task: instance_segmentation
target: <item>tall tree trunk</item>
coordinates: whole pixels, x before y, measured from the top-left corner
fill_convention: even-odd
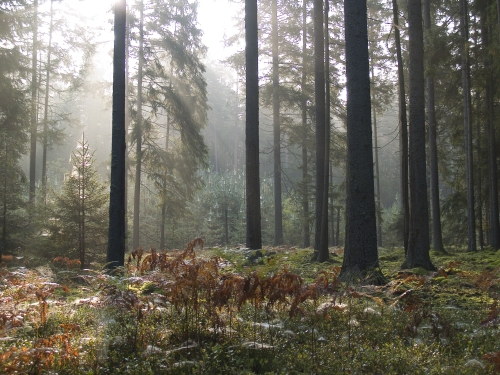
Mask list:
[[[332,190],[332,196],[330,197],[329,204],[329,215],[330,231],[329,236],[330,234],[330,246],[336,246],[335,235],[335,227],[334,212],[333,191],[333,166],[331,161],[330,160],[329,167],[329,182],[330,190]]]
[[[144,49],[143,45],[144,43],[144,27],[143,23],[144,13],[144,5],[142,0],[139,5],[140,9],[139,44],[138,67],[137,108],[136,139],[136,171],[135,178],[134,201],[133,233],[133,249],[137,249],[140,245],[140,201],[141,183],[142,161],[142,133],[143,129],[142,100],[143,63]]]
[[[486,82],[485,86],[486,98],[487,127],[488,137],[488,158],[489,172],[488,176],[489,194],[489,222],[490,226],[489,243],[496,251],[500,248],[500,233],[499,216],[498,191],[497,164],[496,137],[494,123],[493,80],[489,55],[490,42],[489,31],[487,25],[487,14],[485,9],[483,8],[480,15],[481,31],[484,55],[484,67],[486,71]]]
[[[124,122],[125,130],[125,142],[126,148],[129,143],[129,133],[131,121],[131,106],[129,96],[130,98],[130,81],[129,83],[130,65],[129,51],[130,43],[130,20],[128,16],[126,16],[125,52],[125,124]],[[129,193],[128,179],[130,159],[129,150],[125,149],[125,182],[124,190],[125,212],[125,231],[128,232],[128,191]],[[126,237],[126,244],[125,242],[126,249],[130,247],[131,243],[130,239]]]
[[[329,75],[330,73],[329,38],[328,24],[329,20],[329,0],[325,0],[324,17],[324,44],[325,56],[324,60],[325,98],[325,118],[324,157],[325,155],[323,176],[324,180],[323,191],[322,212],[321,235],[320,246],[318,250],[318,261],[323,262],[329,260],[328,235],[328,223],[329,182],[330,152],[330,88]]]
[[[420,0],[409,0],[408,5],[410,74],[410,111],[409,165],[410,197],[410,221],[408,250],[402,268],[408,268],[421,267],[428,270],[435,269],[430,260],[429,223],[426,172],[425,127],[424,63],[424,52],[422,18],[422,6]]]
[[[375,168],[375,172],[376,194],[376,201],[377,207],[376,211],[377,221],[377,245],[382,248],[382,228],[381,209],[380,186],[379,170],[378,149],[377,121],[375,106],[374,105],[372,109],[373,115],[373,132],[374,146]],[[372,85],[375,82],[373,57],[372,55],[371,73]]]
[[[246,58],[246,138],[245,142],[246,148],[246,246],[251,249],[262,249],[260,197],[259,154],[259,99],[258,54],[258,33],[257,10],[257,0],[245,0],[245,30],[246,48],[245,52]]]
[[[115,268],[124,265],[125,241],[125,216],[126,212],[125,191],[125,180],[126,174],[125,170],[126,148],[125,137],[126,133],[125,124],[125,52],[126,30],[126,0],[115,1],[114,10],[114,46],[113,69],[113,92],[112,115],[112,143],[111,166],[111,177],[109,219],[109,229],[107,257],[108,268]]]
[[[345,251],[341,274],[345,278],[356,277],[378,267],[378,257],[375,210],[372,137],[371,118],[370,85],[370,73],[368,49],[367,16],[367,7],[366,0],[352,0],[344,2],[345,42],[346,49],[347,105],[347,140],[346,183],[346,212]],[[371,280],[375,282],[380,280]]]
[[[45,93],[44,112],[43,139],[42,169],[42,199],[44,204],[46,204],[47,184],[47,162],[48,140],[48,117],[49,95],[49,89],[51,61],[52,44],[53,22],[53,0],[51,0],[50,7],[50,14],[49,37],[48,50],[47,54],[46,77]]]
[[[405,253],[407,253],[409,232],[409,202],[408,179],[408,136],[407,132],[408,126],[407,122],[406,97],[405,92],[404,73],[400,39],[399,20],[397,0],[392,0],[393,8],[393,22],[395,26],[395,37],[398,71],[399,101],[399,122],[400,130],[399,134],[400,152],[401,206],[403,214],[403,241]]]
[[[435,113],[434,78],[432,73],[428,73],[426,79],[426,83],[427,99],[426,103],[427,107],[427,118],[429,126],[429,145],[430,167],[430,183],[432,223],[432,239],[433,249],[440,252],[445,252],[442,240],[441,221],[439,194],[438,156],[437,155],[437,129]],[[424,0],[424,25],[426,33],[425,44],[428,50],[430,47],[430,42],[429,35],[431,28],[431,23],[430,0]],[[432,70],[431,66],[428,67]]]
[[[315,107],[316,155],[316,183],[315,236],[315,243],[314,247],[316,251],[315,258],[317,258],[317,253],[320,249],[322,221],[323,200],[324,192],[324,176],[325,144],[325,75],[324,70],[325,66],[324,57],[323,0],[314,0],[314,50],[315,64],[314,66],[315,76],[314,80],[315,84]]]
[[[233,172],[234,176],[236,176],[238,171],[238,137],[233,137],[233,168]],[[239,116],[239,80],[237,76],[236,83],[236,91],[237,109],[235,113],[235,119],[234,128],[236,129],[238,128]]]
[[[2,204],[3,208],[2,229],[2,242],[0,245],[0,264],[2,261],[2,256],[7,250],[7,208],[8,210],[7,202],[7,198],[8,164],[9,166],[8,160],[9,154],[8,149],[6,132],[4,131],[2,135],[4,145],[5,157],[5,161],[3,167],[3,172],[4,176],[3,177],[4,181],[3,188],[3,195]]]
[[[31,92],[32,96],[31,111],[30,146],[29,180],[29,204],[35,204],[36,188],[36,157],[37,135],[37,91],[38,87],[37,82],[37,58],[38,36],[38,0],[34,0],[33,7],[33,36],[32,59],[32,73]]]
[[[302,96],[301,105],[301,117],[302,121],[301,126],[302,132],[302,142],[301,146],[302,152],[302,181],[303,183],[302,196],[303,228],[303,247],[306,248],[310,246],[310,236],[309,213],[309,197],[308,193],[309,187],[308,164],[308,145],[307,141],[308,137],[307,120],[307,98],[305,92],[306,83],[307,61],[307,0],[303,0],[302,29],[302,56],[301,89]]]
[[[468,242],[467,251],[476,251],[476,234],[475,215],[473,165],[472,130],[471,103],[470,95],[469,62],[469,54],[468,41],[469,37],[468,26],[468,17],[467,0],[460,0],[460,23],[462,42],[463,46],[461,67],[462,71],[463,109],[465,146],[466,166],[467,203]]]
[[[272,60],[273,66],[272,70],[273,84],[273,125],[274,147],[274,222],[274,246],[280,246],[283,242],[282,207],[281,165],[281,151],[280,142],[281,138],[280,125],[280,109],[279,86],[279,72],[278,35],[277,0],[272,0]]]
[[[166,189],[167,191],[166,180],[163,186],[163,194],[165,194],[163,201],[161,205],[161,216],[160,239],[160,248],[162,251],[165,247],[165,236],[166,214],[166,208],[167,204],[166,199]],[[165,144],[165,150],[167,153],[169,149],[170,127],[170,117],[167,113],[166,129]],[[171,69],[171,78],[173,74],[173,69]]]

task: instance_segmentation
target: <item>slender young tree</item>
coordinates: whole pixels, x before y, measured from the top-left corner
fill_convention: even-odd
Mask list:
[[[341,273],[347,279],[378,267],[378,257],[376,227],[374,185],[370,93],[370,74],[368,50],[367,15],[367,7],[366,0],[344,1],[345,37],[347,92],[347,141],[346,184],[346,210],[345,253]]]
[[[124,265],[125,241],[125,217],[126,213],[125,190],[126,131],[125,126],[125,55],[126,33],[126,0],[120,0],[115,2],[114,9],[114,46],[113,69],[113,92],[112,115],[112,144],[110,194],[109,217],[109,230],[107,256],[106,260],[109,268],[115,268]]]
[[[408,132],[407,114],[406,101],[404,71],[401,48],[399,24],[399,14],[397,0],[392,0],[393,10],[393,22],[395,26],[394,30],[395,34],[395,42],[398,70],[398,84],[399,92],[398,96],[399,108],[399,125],[400,163],[401,207],[403,215],[403,241],[405,253],[407,253],[409,232],[409,202],[408,179]]]
[[[308,64],[307,53],[307,0],[303,0],[302,11],[302,59],[301,82],[301,92],[302,96],[301,101],[301,120],[302,138],[301,142],[302,160],[302,203],[303,225],[303,247],[306,248],[310,246],[310,235],[309,212],[309,202],[308,187],[309,183],[308,164],[308,139],[307,106],[306,81]]]
[[[493,82],[491,61],[490,60],[490,34],[488,26],[488,19],[486,5],[489,2],[484,2],[480,9],[480,22],[483,56],[483,64],[485,72],[484,77],[485,81],[484,85],[485,89],[485,110],[487,122],[488,146],[488,171],[489,199],[489,221],[490,227],[489,240],[491,246],[497,251],[500,247],[499,209],[498,206],[498,189],[497,170],[498,166],[496,156],[496,136],[494,124]]]
[[[137,249],[140,244],[140,231],[139,227],[140,213],[141,171],[142,173],[142,144],[143,140],[142,133],[143,120],[142,109],[142,100],[144,53],[144,6],[143,1],[140,1],[139,6],[140,17],[139,24],[139,48],[138,52],[137,95],[137,116],[135,128],[136,148],[136,163],[135,178],[134,201],[133,234],[132,245],[133,249]]]
[[[49,41],[47,52],[46,74],[45,91],[44,114],[43,124],[42,165],[42,199],[44,204],[46,203],[47,185],[47,162],[48,140],[48,115],[49,99],[50,77],[51,61],[52,45],[53,23],[53,0],[51,0],[50,5]]]
[[[410,222],[408,250],[402,268],[408,268],[421,267],[428,270],[435,269],[430,260],[429,225],[426,172],[425,137],[425,104],[424,81],[424,52],[422,18],[422,7],[421,0],[408,0],[409,43],[410,99],[410,112],[409,169],[410,193]]]
[[[38,0],[34,0],[33,5],[33,13],[32,34],[33,32],[32,60],[31,97],[31,118],[30,141],[29,191],[29,200],[30,204],[35,204],[36,188],[36,157],[37,135],[37,113],[38,109],[37,102],[37,94],[38,90],[37,79],[38,57]]]
[[[315,87],[314,91],[315,101],[316,161],[316,186],[315,235],[315,247],[316,252],[314,257],[318,258],[318,252],[322,252],[321,245],[321,237],[323,201],[325,184],[324,176],[325,168],[325,114],[325,78],[324,39],[324,31],[323,4],[323,0],[314,0],[313,6],[314,18],[314,55],[315,59],[314,66],[314,81]]]
[[[326,0],[324,8],[324,45],[325,63],[324,67],[325,87],[325,134],[324,141],[325,155],[323,176],[324,180],[322,203],[321,233],[321,237],[318,255],[318,261],[323,262],[329,260],[328,235],[328,226],[329,190],[330,146],[330,73],[329,32],[328,28],[329,16],[329,0]]]
[[[437,130],[435,108],[434,77],[432,73],[432,67],[428,57],[427,59],[427,66],[426,86],[427,96],[426,100],[427,114],[427,118],[429,129],[429,147],[430,183],[432,223],[432,246],[434,250],[441,252],[445,251],[443,246],[441,226],[441,215],[439,195],[439,183],[438,164],[437,145],[436,141],[437,135]],[[426,32],[425,41],[425,45],[429,51],[430,45],[431,19],[430,0],[424,0],[424,27]]]
[[[246,246],[251,249],[262,249],[261,221],[260,202],[259,151],[259,93],[258,60],[258,33],[257,10],[257,0],[245,0],[245,33],[246,47],[245,51],[246,71],[246,137],[245,141],[246,149]]]
[[[470,89],[470,68],[468,42],[469,37],[468,22],[468,13],[467,0],[460,0],[460,24],[462,43],[461,67],[462,71],[463,110],[465,145],[466,167],[467,201],[468,244],[467,251],[477,251],[476,242],[475,207],[473,168],[472,124],[471,102]]]
[[[372,109],[373,115],[373,137],[374,145],[375,173],[376,195],[376,205],[377,227],[377,245],[382,248],[382,222],[381,211],[380,183],[380,179],[378,149],[377,119],[376,109],[374,105]],[[371,69],[371,73],[372,83],[375,83],[374,65],[372,62]]]
[[[274,217],[274,239],[273,246],[280,246],[283,242],[282,203],[281,163],[281,143],[280,112],[279,62],[278,39],[278,7],[277,0],[272,0],[272,69],[273,91],[273,129],[274,145],[273,149],[274,157]]]

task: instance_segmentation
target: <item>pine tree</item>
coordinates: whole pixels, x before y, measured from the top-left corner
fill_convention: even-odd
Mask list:
[[[102,183],[94,165],[95,161],[94,154],[90,151],[88,142],[83,138],[71,156],[72,170],[69,174],[63,186],[62,193],[57,196],[55,202],[55,216],[58,229],[53,231],[53,236],[56,241],[64,244],[70,254],[75,252],[79,259],[81,268],[85,268],[89,262],[87,255],[91,254],[93,259],[103,260],[104,249],[107,241],[108,217],[108,194],[106,186]]]
[[[126,18],[126,0],[115,2],[114,13],[114,32],[115,36],[114,43],[113,70],[113,104],[112,127],[112,144],[110,194],[108,238],[108,244],[106,260],[110,268],[120,267],[124,265],[125,244],[125,235],[126,229],[125,225],[126,205],[125,197],[126,195],[126,140],[125,117],[125,92],[126,88],[125,75]]]
[[[378,268],[378,260],[375,207],[372,141],[370,94],[370,82],[367,23],[367,9],[366,0],[354,0],[344,2],[346,53],[347,99],[347,155],[346,188],[347,192],[346,203],[346,233],[345,252],[341,274],[348,278]]]
[[[429,256],[430,245],[429,240],[429,223],[427,191],[425,152],[425,106],[424,83],[424,54],[421,0],[409,0],[408,5],[410,72],[410,113],[409,170],[410,192],[410,220],[408,249],[403,266],[408,268],[421,267],[429,270],[434,269]]]

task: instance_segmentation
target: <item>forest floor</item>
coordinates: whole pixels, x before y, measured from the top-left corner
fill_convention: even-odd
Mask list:
[[[192,241],[185,250],[161,254],[135,251],[123,271],[111,275],[101,271],[102,267],[80,271],[78,262],[60,257],[48,262],[28,253],[20,257],[4,257],[0,270],[0,374],[365,374],[500,374],[500,253],[487,249],[472,253],[450,248],[447,254],[431,253],[437,272],[428,272],[422,269],[400,270],[404,255],[402,249],[379,249],[380,267],[389,282],[384,286],[375,286],[341,282],[339,277],[343,248],[331,248],[331,262],[320,264],[311,261],[312,250],[286,247],[265,249],[258,253],[242,249],[219,248],[203,249],[201,241]]]

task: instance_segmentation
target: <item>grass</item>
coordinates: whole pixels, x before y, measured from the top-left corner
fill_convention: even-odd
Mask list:
[[[0,268],[0,373],[117,374],[362,374],[491,374],[500,372],[500,332],[499,327],[500,253],[487,249],[472,254],[453,248],[445,255],[433,252],[432,259],[438,271],[431,273],[420,269],[400,270],[404,255],[401,249],[381,249],[379,254],[382,271],[389,281],[385,286],[346,285],[338,279],[343,249],[336,249],[331,262],[322,264],[311,262],[312,249],[266,248],[258,261],[249,261],[250,252],[234,249],[199,249],[200,242],[192,242],[184,252],[159,256],[136,253],[124,274],[108,275],[99,271],[78,271],[74,263],[59,260],[32,268],[23,267],[25,259],[4,259],[4,268]]]

